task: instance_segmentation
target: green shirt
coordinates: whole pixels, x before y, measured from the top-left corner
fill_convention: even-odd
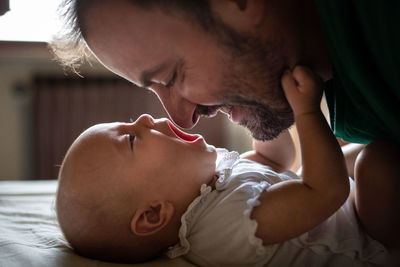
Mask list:
[[[336,136],[346,141],[356,143],[367,143],[377,139],[388,139],[400,142],[400,0],[315,0],[318,12],[328,46],[333,69],[333,79],[326,83],[325,93],[331,118],[331,125]]]

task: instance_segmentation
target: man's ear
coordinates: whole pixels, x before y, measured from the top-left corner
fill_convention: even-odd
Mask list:
[[[265,5],[265,1],[263,0],[211,0],[211,7],[213,12],[217,14],[219,18],[221,18],[224,23],[240,32],[244,32],[248,31],[262,23],[264,17]]]
[[[146,205],[137,209],[131,221],[130,225],[131,231],[135,234],[139,236],[145,236],[154,234],[163,229],[170,221],[174,213],[174,208],[173,204],[167,201],[153,201]]]

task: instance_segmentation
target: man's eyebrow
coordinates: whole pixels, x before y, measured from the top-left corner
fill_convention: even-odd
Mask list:
[[[139,86],[146,88],[150,86],[153,83],[152,80],[155,76],[162,72],[167,68],[168,64],[167,62],[166,62],[159,65],[148,70],[143,71],[139,78]]]

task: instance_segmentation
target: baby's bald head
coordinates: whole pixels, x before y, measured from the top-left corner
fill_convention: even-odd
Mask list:
[[[77,252],[83,256],[115,262],[135,262],[147,260],[160,252],[161,248],[153,244],[154,240],[151,236],[144,237],[135,235],[131,230],[130,222],[137,208],[137,198],[135,184],[131,176],[129,182],[124,175],[124,161],[119,158],[117,153],[113,153],[113,147],[108,145],[106,136],[102,135],[95,127],[86,131],[76,140],[67,153],[60,170],[56,204],[57,215],[60,226],[66,238]]]

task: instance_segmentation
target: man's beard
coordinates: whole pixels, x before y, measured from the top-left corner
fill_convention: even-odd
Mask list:
[[[294,122],[294,118],[292,110],[289,105],[290,104],[285,105],[286,100],[283,96],[284,103],[279,103],[278,99],[272,99],[271,101],[277,105],[272,106],[259,101],[262,97],[258,99],[252,99],[252,97],[248,95],[235,92],[230,93],[224,94],[225,103],[229,103],[225,111],[229,111],[232,106],[240,107],[243,113],[245,113],[243,118],[239,123],[239,125],[246,127],[250,132],[253,138],[263,141],[274,139],[284,130],[290,127]],[[221,106],[212,107],[200,106],[199,109],[199,113],[206,115],[214,113],[217,108],[221,108]]]
[[[291,110],[284,111],[269,109],[264,105],[253,105],[248,107],[248,111],[249,115],[244,118],[239,124],[247,128],[251,133],[253,138],[263,141],[270,140],[275,138],[284,130],[290,127],[293,123],[293,115]]]
[[[221,91],[213,96],[223,104],[220,106],[237,106],[244,110],[246,114],[239,124],[247,128],[255,139],[264,141],[274,139],[284,130],[290,127],[294,122],[294,117],[292,109],[287,101],[280,83],[282,73],[288,68],[283,52],[280,50],[283,44],[278,42],[270,43],[266,43],[253,37],[244,36],[235,32],[224,25],[219,25],[219,34],[217,38],[222,47],[227,53],[227,58],[225,63],[224,61],[223,79],[220,86]],[[203,115],[211,114],[217,107],[208,107],[202,106],[197,110],[198,114]]]

